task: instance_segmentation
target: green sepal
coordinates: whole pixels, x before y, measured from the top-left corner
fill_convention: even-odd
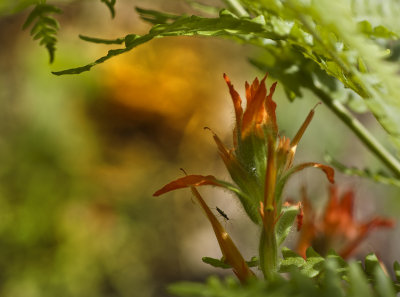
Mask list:
[[[282,209],[280,217],[277,223],[275,228],[278,246],[280,246],[284,241],[289,234],[293,226],[293,224],[299,212],[299,207],[297,206],[283,206]]]
[[[219,259],[217,259],[210,257],[203,257],[202,260],[205,263],[217,268],[227,269],[231,268],[231,266],[225,262],[223,258]],[[253,256],[249,261],[246,261],[246,262],[249,267],[258,267],[259,265],[259,261],[257,257]]]
[[[399,262],[395,261],[393,265],[395,276],[398,283],[400,283],[400,266]]]
[[[294,267],[298,268],[301,272],[303,274],[310,278],[313,278],[320,274],[324,267],[324,263],[325,259],[315,252],[311,247],[307,249],[306,254],[306,259],[303,259],[301,256],[287,248],[283,247],[282,250],[283,259],[281,260],[280,265],[279,272],[290,272]]]
[[[225,263],[224,259],[217,259],[209,257],[203,257],[202,260],[205,263],[217,268],[219,268],[228,269],[232,267],[229,264]]]

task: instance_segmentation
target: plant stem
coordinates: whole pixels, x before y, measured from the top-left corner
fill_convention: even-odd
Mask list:
[[[238,16],[242,17],[245,16],[249,16],[249,15],[245,9],[243,7],[238,0],[223,0],[229,8],[230,7]]]
[[[355,118],[340,102],[332,98],[326,92],[315,86],[310,90],[322,101],[353,131],[367,148],[395,174],[395,176],[400,177],[400,162],[384,147],[380,143],[362,124],[362,123]]]
[[[265,213],[264,226],[262,230],[260,241],[259,249],[260,267],[264,275],[265,279],[272,280],[276,278],[276,274],[278,266],[278,250],[275,231],[274,222],[274,211],[269,210]]]

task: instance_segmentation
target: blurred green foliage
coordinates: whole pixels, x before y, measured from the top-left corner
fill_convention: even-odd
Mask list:
[[[169,286],[169,291],[176,296],[207,296],[211,297],[236,296],[274,296],[278,297],[293,296],[324,296],[328,297],[333,296],[347,296],[355,297],[374,296],[385,297],[396,296],[396,289],[400,289],[398,281],[393,282],[382,269],[376,256],[372,253],[365,258],[364,264],[360,262],[353,262],[347,263],[332,251],[325,260],[310,248],[307,252],[307,260],[287,249],[282,250],[283,257],[281,270],[288,273],[287,277],[280,277],[271,281],[266,281],[254,280],[243,286],[231,278],[227,278],[223,281],[215,277],[210,277],[205,284],[185,282],[174,284]],[[398,263],[395,263],[395,270],[398,271]]]

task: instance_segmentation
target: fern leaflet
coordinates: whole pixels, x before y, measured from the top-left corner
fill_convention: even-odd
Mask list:
[[[33,24],[30,34],[34,40],[40,40],[40,45],[44,45],[47,49],[49,54],[51,64],[54,61],[55,51],[56,50],[55,45],[57,41],[56,34],[59,28],[57,20],[50,16],[50,14],[57,13],[61,13],[60,9],[52,5],[46,4],[37,4],[33,10],[28,16],[23,26],[23,30],[27,28]]]
[[[101,2],[105,3],[109,9],[112,17],[113,19],[115,16],[115,7],[114,7],[116,3],[116,0],[101,0]]]

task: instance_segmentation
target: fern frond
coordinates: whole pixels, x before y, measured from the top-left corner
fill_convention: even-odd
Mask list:
[[[52,5],[46,4],[37,4],[33,10],[28,16],[23,26],[23,29],[26,29],[33,24],[30,34],[34,40],[40,40],[40,45],[44,45],[47,49],[50,59],[51,64],[54,60],[55,52],[56,48],[55,47],[57,40],[56,36],[59,26],[57,20],[50,16],[50,14],[61,13],[60,9]]]
[[[250,43],[252,39],[256,39],[260,38],[267,39],[277,39],[281,37],[274,32],[263,22],[263,18],[239,18],[225,10],[221,11],[219,18],[207,18],[195,16],[177,16],[169,14],[164,14],[150,10],[138,9],[142,17],[155,24],[148,34],[143,35],[129,34],[124,37],[125,47],[123,48],[109,50],[106,55],[87,65],[60,71],[51,72],[56,75],[77,74],[90,70],[93,67],[111,58],[129,51],[144,43],[156,38],[160,38],[170,36],[217,36],[239,40],[244,38]],[[90,41],[88,38],[84,40]]]

